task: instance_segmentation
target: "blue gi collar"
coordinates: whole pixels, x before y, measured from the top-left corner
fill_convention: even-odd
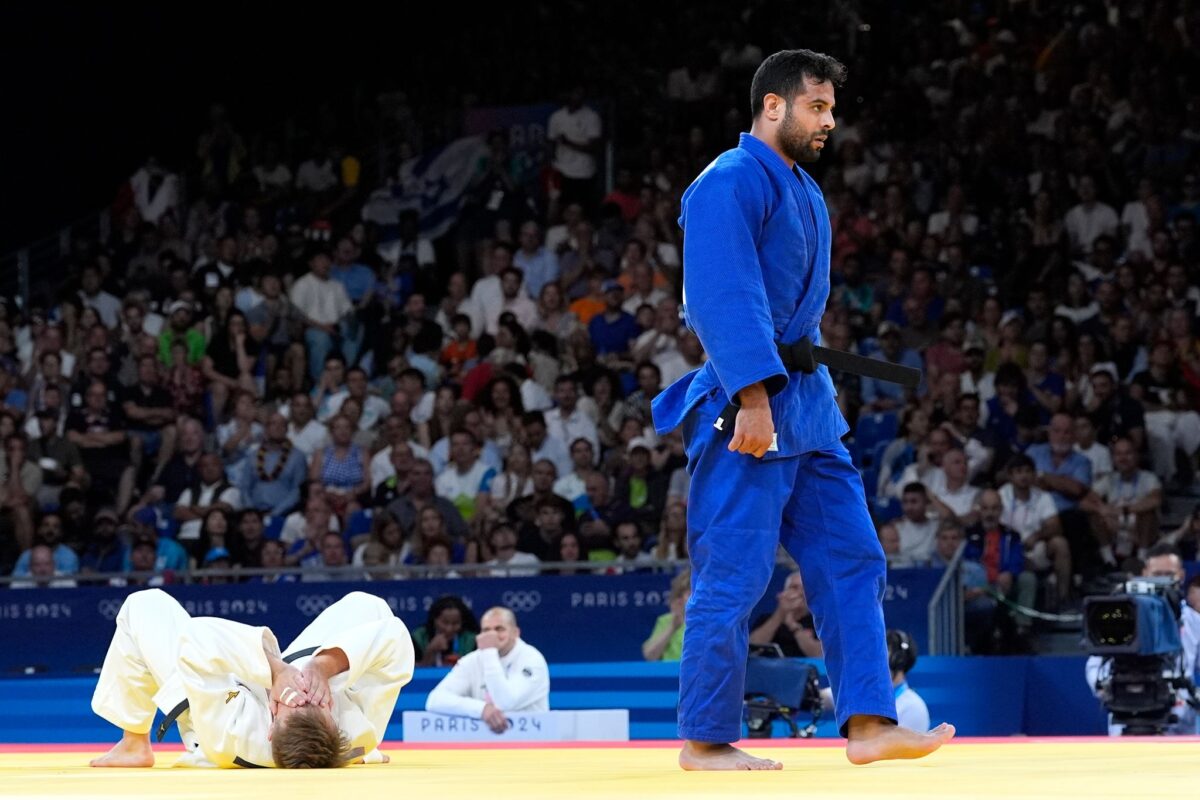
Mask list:
[[[739,140],[739,147],[748,151],[768,168],[782,175],[788,175],[793,179],[801,177],[797,173],[798,167],[794,166],[790,169],[780,155],[773,150],[762,140],[747,132],[741,132]]]
[[[908,682],[902,682],[894,687],[894,697],[898,698],[905,692],[909,690]]]

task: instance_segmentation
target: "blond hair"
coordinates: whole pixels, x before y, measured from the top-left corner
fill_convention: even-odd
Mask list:
[[[274,733],[271,740],[272,754],[276,767],[290,769],[305,769],[334,768],[344,766],[349,756],[350,744],[346,736],[329,721],[321,716],[319,707],[314,706],[301,706]]]

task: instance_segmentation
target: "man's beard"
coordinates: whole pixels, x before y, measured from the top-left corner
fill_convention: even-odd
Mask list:
[[[809,134],[801,128],[798,122],[793,116],[790,105],[785,109],[785,116],[779,129],[778,136],[779,147],[787,157],[794,161],[807,163],[817,161],[820,156],[821,150],[812,146],[816,139],[826,134],[819,130]]]

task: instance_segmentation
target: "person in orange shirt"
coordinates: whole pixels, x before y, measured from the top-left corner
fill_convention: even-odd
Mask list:
[[[582,326],[586,327],[592,318],[606,309],[604,285],[607,281],[607,275],[602,269],[595,269],[589,277],[588,294],[573,302],[569,308],[578,318]]]
[[[454,337],[443,349],[439,358],[440,363],[447,369],[448,376],[457,380],[467,364],[476,360],[478,356],[477,343],[470,335],[471,331],[471,318],[465,314],[456,313],[451,320]]]

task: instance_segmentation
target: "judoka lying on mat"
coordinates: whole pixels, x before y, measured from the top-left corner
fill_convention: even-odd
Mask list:
[[[176,765],[190,766],[310,768],[335,767],[357,762],[384,763],[389,759],[378,750],[401,688],[411,680],[415,660],[409,632],[381,598],[354,591],[322,612],[282,653],[271,629],[209,617],[192,618],[171,596],[156,588],[129,595],[117,616],[117,629],[106,656],[92,703],[93,711],[124,731],[121,740],[105,755],[91,762],[95,767],[150,767],[154,762],[149,735],[156,708],[167,715],[157,734],[160,740],[172,721],[177,723],[186,751]]]

